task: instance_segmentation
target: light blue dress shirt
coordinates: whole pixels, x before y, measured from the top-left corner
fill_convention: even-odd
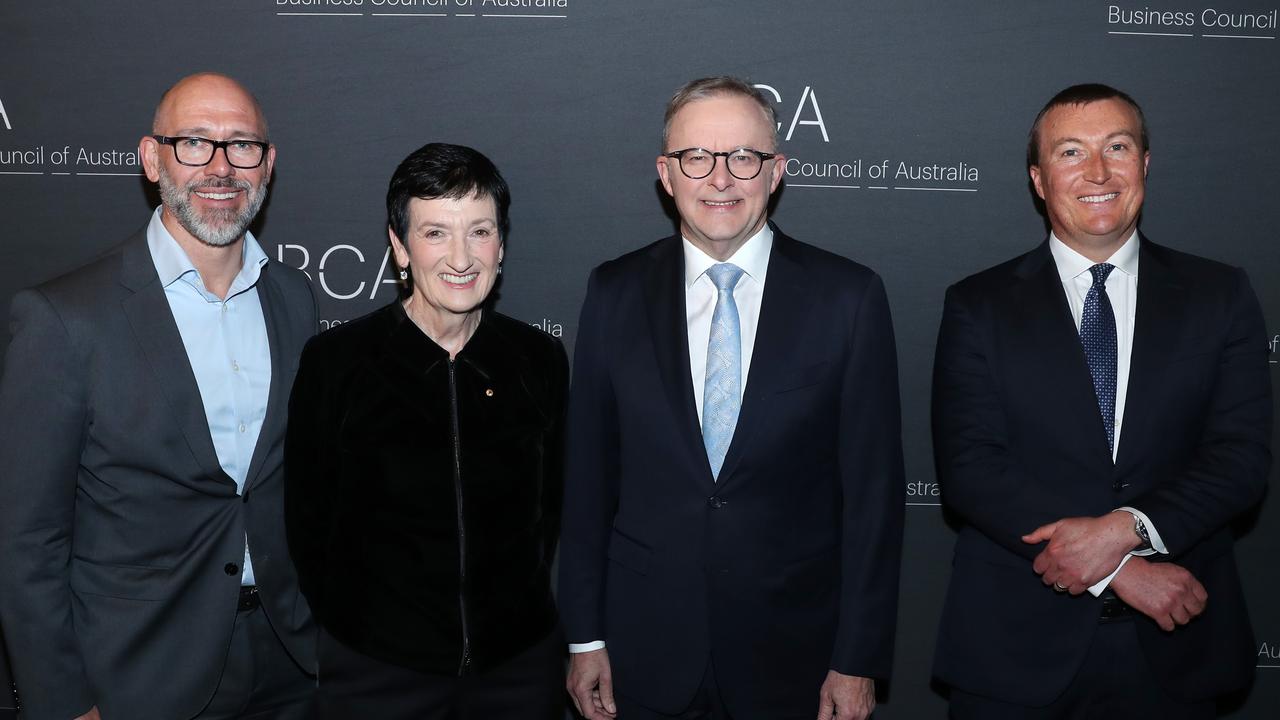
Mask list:
[[[247,473],[265,416],[271,378],[271,357],[265,321],[256,285],[267,257],[253,235],[247,232],[242,246],[243,266],[233,281],[224,300],[209,292],[189,257],[163,225],[158,207],[147,228],[147,243],[161,283],[178,328],[198,386],[212,440],[220,466],[234,480],[239,494],[243,492]],[[256,584],[246,539],[241,582],[244,586]]]

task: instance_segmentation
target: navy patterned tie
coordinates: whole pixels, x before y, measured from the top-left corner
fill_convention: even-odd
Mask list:
[[[1098,263],[1089,268],[1094,280],[1085,298],[1080,329],[1080,337],[1091,374],[1094,388],[1107,437],[1109,449],[1114,450],[1115,415],[1117,364],[1117,337],[1114,313],[1106,291],[1105,281],[1115,266],[1105,263]]]

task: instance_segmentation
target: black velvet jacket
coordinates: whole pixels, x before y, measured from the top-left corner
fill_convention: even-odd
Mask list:
[[[285,501],[288,539],[302,588],[320,624],[335,638],[368,656],[422,671],[459,674],[500,664],[545,637],[558,623],[548,573],[559,532],[562,428],[568,377],[567,359],[561,343],[524,323],[487,310],[473,336],[453,361],[411,321],[398,301],[364,317],[314,337],[303,351],[291,399],[285,462]]]

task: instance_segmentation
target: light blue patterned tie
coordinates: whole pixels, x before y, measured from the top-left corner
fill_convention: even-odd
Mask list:
[[[717,480],[736,426],[741,402],[741,342],[740,321],[733,290],[743,273],[742,269],[730,263],[719,263],[705,271],[717,288],[718,294],[713,314],[708,344],[704,393],[702,428],[705,446],[713,476]]]
[[[1117,383],[1117,337],[1114,313],[1107,294],[1105,283],[1114,266],[1106,263],[1099,263],[1089,268],[1094,280],[1085,298],[1080,331],[1080,336],[1092,378],[1094,387],[1110,450],[1114,450],[1114,432]]]

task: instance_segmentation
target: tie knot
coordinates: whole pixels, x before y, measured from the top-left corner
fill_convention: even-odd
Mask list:
[[[1116,267],[1108,263],[1099,263],[1089,267],[1093,278],[1093,285],[1097,286],[1104,285],[1110,273]]]
[[[719,263],[707,269],[707,274],[720,292],[731,291],[744,273],[743,269],[731,263]]]

